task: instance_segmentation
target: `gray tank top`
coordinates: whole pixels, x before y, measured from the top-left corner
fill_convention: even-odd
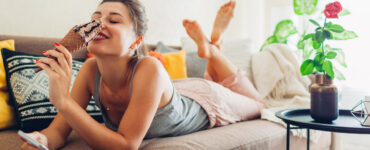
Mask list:
[[[162,108],[157,110],[157,111],[146,135],[145,138],[151,138],[169,136],[177,136],[187,134],[201,130],[205,129],[209,126],[209,121],[208,116],[204,109],[196,102],[190,98],[179,95],[173,85],[173,93],[171,101],[169,104]],[[101,77],[99,70],[97,69],[95,80],[94,89],[94,99],[96,104],[100,109],[102,113],[102,117],[104,121],[106,127],[114,131],[117,131],[118,127],[112,124],[108,117],[105,109],[102,105],[100,99],[99,91],[100,87]],[[132,74],[130,80],[129,89],[129,93],[130,99],[132,92],[132,82],[137,66],[146,56],[137,61],[133,69]]]

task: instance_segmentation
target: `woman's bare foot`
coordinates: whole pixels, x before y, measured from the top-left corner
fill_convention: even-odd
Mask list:
[[[187,33],[196,43],[198,47],[198,56],[202,58],[210,58],[211,56],[210,49],[209,51],[210,45],[210,44],[206,37],[204,35],[199,25],[196,21],[184,20],[183,23],[184,28],[186,29]]]
[[[231,1],[227,3],[222,6],[221,7],[218,12],[215,20],[213,30],[211,36],[211,43],[217,45],[219,45],[222,34],[224,32],[233,16],[233,14],[235,6],[235,2],[236,1],[232,0]]]

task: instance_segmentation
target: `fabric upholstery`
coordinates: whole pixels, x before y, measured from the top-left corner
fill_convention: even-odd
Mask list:
[[[229,125],[227,126],[201,131],[196,133],[182,136],[148,140],[143,142],[140,149],[147,150],[174,149],[210,149],[219,150],[232,149],[255,150],[285,150],[286,130],[284,127],[264,120],[252,120]],[[331,141],[329,132],[326,132],[322,137],[320,144],[310,143],[311,149],[318,150],[323,150],[328,149]],[[291,150],[304,150],[306,149],[305,145],[306,139],[293,136],[291,136]]]
[[[214,150],[238,149],[243,150],[285,150],[286,141],[286,130],[283,126],[264,120],[257,120],[247,121],[216,128],[206,130],[182,136],[174,137],[157,138],[144,140],[140,147],[141,150],[187,150],[191,149],[207,150],[209,149]],[[0,145],[2,145],[1,149],[8,150],[19,149],[22,142],[18,137],[16,133],[17,130],[9,130],[5,131],[2,131],[0,135]],[[73,131],[69,137],[66,145],[60,149],[76,150],[81,150],[90,149],[84,141]],[[323,132],[323,134],[320,138],[319,143],[310,142],[310,150],[326,150],[330,149],[331,133],[327,132]],[[295,150],[306,150],[306,138],[301,138],[294,136],[291,133],[290,149]]]

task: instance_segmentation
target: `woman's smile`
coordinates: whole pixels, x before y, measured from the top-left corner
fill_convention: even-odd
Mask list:
[[[103,33],[101,32],[92,40],[96,41],[105,40],[105,39],[109,39],[110,38]]]

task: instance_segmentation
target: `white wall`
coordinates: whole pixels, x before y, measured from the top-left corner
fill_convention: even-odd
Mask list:
[[[265,14],[264,20],[265,22],[264,35],[266,38],[272,35],[274,31],[275,27],[276,24],[280,21],[284,19],[292,19],[292,13],[294,13],[292,9],[289,8],[292,6],[293,0],[264,0],[266,1],[264,6]]]
[[[84,23],[89,20],[91,14],[96,7],[98,2],[97,0],[92,1],[92,0],[25,0],[0,0],[0,16],[1,20],[0,27],[0,34],[21,35],[31,36],[54,37],[61,37],[72,27],[76,24]]]
[[[101,0],[0,0],[0,16],[1,20],[0,27],[0,34],[52,37],[62,37],[72,27],[76,24],[84,23],[90,20],[90,16],[96,8]],[[202,27],[205,33],[209,38],[213,25],[213,21],[220,6],[229,0],[142,0],[143,4],[145,5],[149,22],[149,29],[146,36],[147,43],[156,43],[162,40],[165,44],[174,45],[180,45],[180,38],[188,36],[182,26],[182,20],[186,18],[190,19],[197,20]],[[234,18],[225,34],[225,40],[231,40],[245,38],[251,38],[257,47],[262,44],[264,38],[262,33],[264,29],[263,23],[264,19],[260,16],[264,14],[263,8],[264,0],[236,0],[237,4]]]

